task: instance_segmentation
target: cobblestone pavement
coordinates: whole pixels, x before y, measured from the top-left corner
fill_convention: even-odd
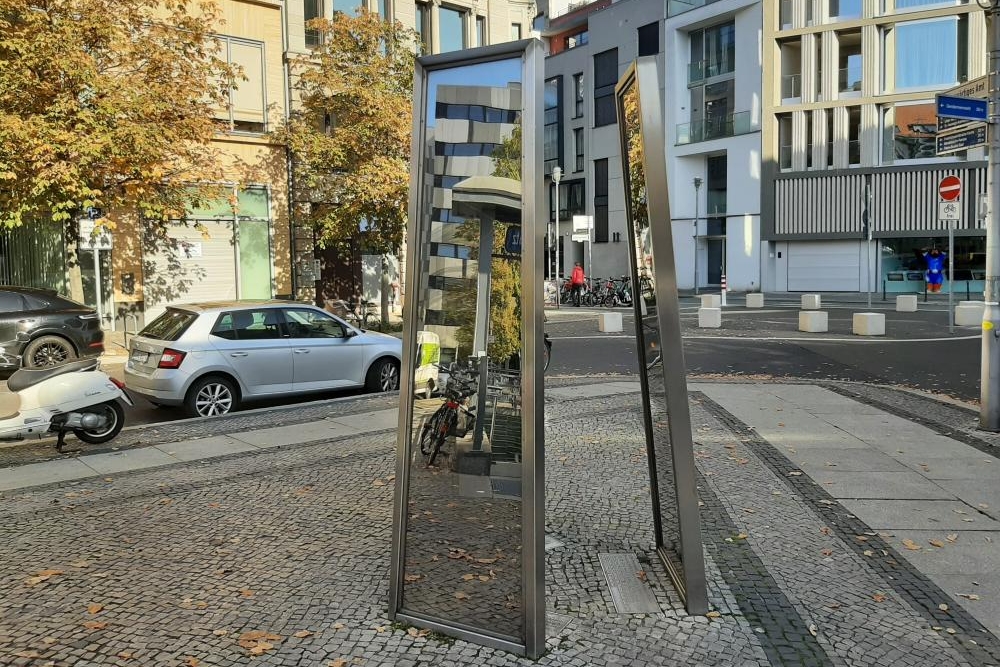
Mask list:
[[[387,432],[291,447],[6,494],[0,515],[0,664],[19,667],[299,665],[535,665],[509,654],[390,624],[386,618],[394,437]],[[549,651],[539,665],[999,665],[996,639],[958,609],[939,609],[947,597],[813,485],[786,474],[787,459],[706,397],[694,393],[692,407],[713,617],[687,617],[654,550],[638,393],[549,402],[547,406],[547,532],[563,544],[547,553],[546,595],[550,614]],[[662,612],[642,615],[617,614],[597,558],[599,552],[635,552]],[[955,408],[914,396],[873,387],[869,399],[921,413],[925,419],[950,419]],[[888,554],[874,559],[863,551],[884,546]],[[274,427],[276,416],[260,421]]]

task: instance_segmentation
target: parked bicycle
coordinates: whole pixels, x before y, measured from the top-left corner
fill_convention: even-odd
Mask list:
[[[421,453],[427,457],[427,465],[432,466],[440,453],[448,436],[464,437],[470,429],[474,428],[476,416],[474,410],[469,408],[469,400],[478,390],[478,372],[471,366],[464,367],[453,363],[447,368],[441,368],[449,373],[444,390],[445,401],[422,426],[419,441]]]
[[[326,301],[326,309],[359,329],[381,331],[381,317],[378,311],[378,305],[374,302],[363,299],[349,301],[340,299]]]

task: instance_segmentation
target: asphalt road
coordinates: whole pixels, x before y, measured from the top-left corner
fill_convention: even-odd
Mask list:
[[[761,312],[735,308],[725,311],[722,330],[697,329],[697,309],[691,301],[682,304],[685,362],[692,376],[729,376],[832,379],[894,384],[943,393],[969,402],[979,399],[980,344],[976,329],[956,329],[955,334],[948,334],[947,313],[941,310],[941,304],[926,306],[918,313],[897,313],[885,309],[890,339],[862,339],[850,336],[852,312],[868,309],[846,305],[829,307],[831,337],[798,333],[796,324],[798,309],[794,303],[779,304]],[[599,310],[564,309],[557,312],[549,311],[546,327],[554,342],[552,360],[548,373],[553,376],[638,373],[631,313],[623,308],[616,311],[623,315],[624,331],[620,334],[603,334],[598,331]],[[136,406],[127,410],[126,423],[132,425],[172,421],[187,417],[179,408],[158,408],[135,396]],[[360,391],[341,391],[255,403],[254,407],[280,406],[302,401],[360,395]],[[121,379],[124,357],[113,357],[102,363],[104,370]]]

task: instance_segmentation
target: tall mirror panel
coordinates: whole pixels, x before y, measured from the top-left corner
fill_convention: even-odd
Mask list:
[[[524,652],[536,604],[535,589],[526,590],[525,573],[535,571],[531,533],[526,527],[525,504],[536,497],[530,485],[536,441],[530,437],[534,412],[524,402],[537,396],[529,388],[534,355],[527,354],[525,328],[531,319],[535,271],[525,267],[531,248],[524,242],[526,199],[534,197],[534,186],[523,192],[525,153],[534,154],[525,112],[534,92],[524,90],[524,42],[517,52],[479,49],[467,52],[476,62],[457,56],[421,58],[415,146],[407,274],[412,277],[404,335],[413,335],[405,352],[404,383],[410,375],[413,392],[402,399],[392,608],[403,620],[465,638]]]
[[[707,609],[703,556],[699,524],[690,416],[680,331],[679,308],[667,192],[666,159],[656,58],[642,58],[626,72],[616,88],[626,209],[628,221],[632,280],[636,287],[634,305],[643,402],[643,413],[657,549],[690,613],[704,613]]]

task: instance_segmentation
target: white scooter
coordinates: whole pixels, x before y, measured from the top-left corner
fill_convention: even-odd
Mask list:
[[[31,370],[22,368],[14,372],[7,381],[8,392],[0,392],[0,441],[18,441],[28,439],[42,439],[53,433],[57,434],[56,450],[62,452],[66,432],[73,432],[76,437],[89,444],[100,444],[112,440],[124,427],[124,410],[119,402],[132,406],[133,402],[124,390],[124,384],[98,370],[98,360],[81,360],[43,369]],[[0,347],[0,367],[19,367],[19,359],[5,354]]]

